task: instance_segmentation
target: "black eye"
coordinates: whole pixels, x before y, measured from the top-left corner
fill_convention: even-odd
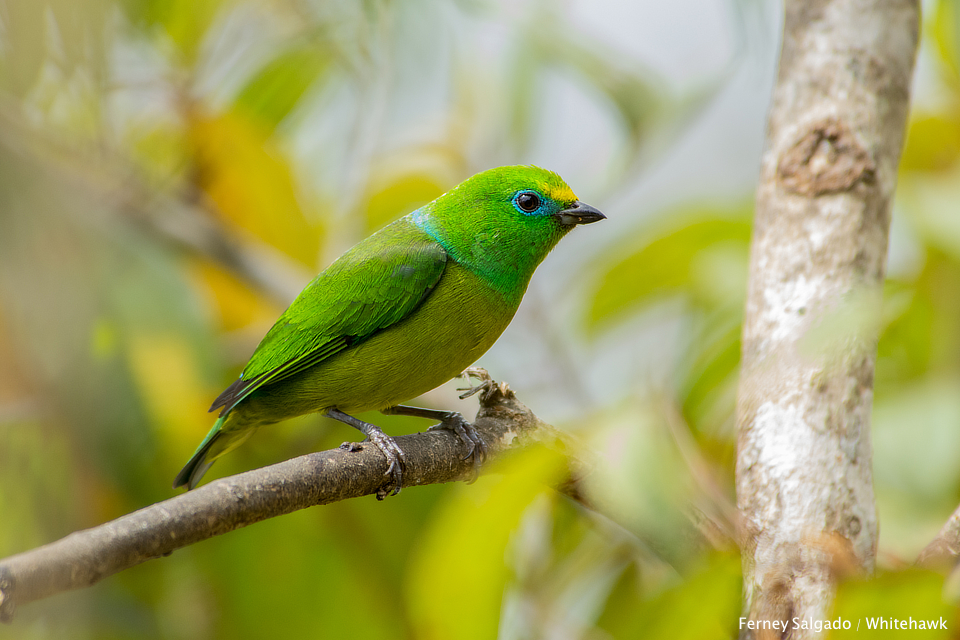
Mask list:
[[[525,192],[518,195],[516,201],[519,208],[526,212],[530,213],[538,209],[541,203],[540,198],[535,193]]]

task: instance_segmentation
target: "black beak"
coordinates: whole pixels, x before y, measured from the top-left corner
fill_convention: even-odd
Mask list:
[[[561,224],[568,226],[588,224],[607,218],[605,215],[595,208],[579,201],[575,201],[572,206],[557,213],[556,216]]]

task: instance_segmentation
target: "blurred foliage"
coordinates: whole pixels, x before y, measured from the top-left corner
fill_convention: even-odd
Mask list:
[[[829,638],[899,638],[906,637],[939,638],[956,638],[957,609],[944,602],[942,595],[943,577],[933,573],[911,569],[896,572],[884,571],[870,580],[851,580],[841,583],[836,596],[831,622],[840,621],[840,631],[831,630],[825,634]],[[924,621],[927,626],[938,630],[919,630],[919,623],[913,629],[909,627],[911,620],[917,623]],[[907,626],[906,630],[891,628],[893,620],[904,621]],[[888,626],[881,626],[881,619],[886,622]],[[845,626],[844,621],[850,622],[849,629]],[[944,622],[947,628],[939,628]]]
[[[558,453],[543,449],[530,449],[505,462],[509,468],[472,490],[461,486],[434,516],[430,526],[425,530],[412,558],[406,598],[418,639],[482,639],[496,636],[503,591],[508,577],[508,568],[503,562],[504,551],[523,514],[534,500],[550,491],[545,483],[560,481],[565,463]],[[447,570],[452,566],[458,567],[456,572]]]
[[[256,120],[272,130],[290,114],[310,87],[320,81],[320,75],[330,67],[329,53],[325,48],[303,46],[282,52],[269,62],[245,85],[236,98],[236,106]]]
[[[587,319],[588,327],[597,328],[653,303],[660,297],[682,295],[694,306],[705,309],[728,306],[740,313],[745,299],[746,265],[750,235],[751,210],[746,208],[729,211],[701,207],[669,212],[664,216],[669,222],[661,227],[630,241],[640,246],[626,250],[627,255],[605,270],[592,298]]]
[[[670,587],[634,608],[643,590],[637,585],[635,572],[625,572],[611,596],[612,601],[598,625],[616,638],[629,638],[709,640],[734,637],[737,631],[736,622],[741,606],[740,595],[741,585],[739,556],[718,555],[705,566],[690,575],[684,582]]]
[[[22,551],[170,496],[169,482],[212,423],[205,406],[231,381],[280,310],[276,302],[357,240],[489,165],[523,162],[550,131],[546,97],[559,81],[589,103],[616,135],[603,161],[590,160],[597,204],[629,189],[642,162],[662,152],[720,82],[684,93],[639,60],[578,26],[562,6],[533,1],[514,9],[491,1],[331,2],[288,0],[0,0],[0,556]],[[589,512],[543,487],[558,474],[557,459],[537,449],[511,459],[472,486],[417,487],[383,503],[362,499],[310,510],[256,525],[112,577],[93,588],[25,607],[0,639],[347,637],[378,638],[537,638],[730,637],[736,634],[740,596],[739,557],[708,549],[690,524],[691,511],[722,524],[733,502],[733,418],[752,211],[744,195],[682,199],[652,216],[633,201],[615,213],[634,228],[586,254],[566,253],[579,277],[566,293],[581,312],[577,347],[590,359],[628,332],[652,331],[656,342],[674,344],[653,385],[639,373],[626,396],[593,405],[568,421],[602,462],[585,490],[615,521]],[[935,71],[937,100],[916,100],[900,177],[891,277],[886,288],[876,381],[876,481],[882,528],[879,578],[842,584],[835,609],[841,616],[958,615],[940,596],[943,576],[898,571],[935,532],[959,499],[960,341],[960,10],[954,0],[939,0],[926,15],[924,62]],[[226,475],[339,443],[351,434],[312,415],[276,426],[216,465],[214,475]],[[391,434],[424,427],[416,420],[370,415]],[[446,407],[455,401],[449,388],[422,400]],[[565,148],[559,161],[584,157],[584,148]],[[557,321],[550,306],[535,316]]]
[[[248,232],[291,257],[311,266],[315,263],[321,239],[320,229],[304,216],[298,201],[292,170],[268,136],[268,132],[238,111],[213,118],[190,115],[189,120],[189,137],[193,149],[195,183],[212,201],[220,215],[238,228]]]

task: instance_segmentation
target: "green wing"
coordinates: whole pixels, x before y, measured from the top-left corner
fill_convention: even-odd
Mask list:
[[[266,385],[278,382],[304,370],[394,324],[407,316],[422,303],[440,280],[448,255],[437,242],[414,226],[406,219],[401,219],[353,247],[313,280],[282,315],[260,343],[240,377],[215,400],[209,411],[222,407],[221,416],[225,415],[252,392]]]

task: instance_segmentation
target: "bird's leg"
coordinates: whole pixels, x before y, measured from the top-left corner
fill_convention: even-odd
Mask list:
[[[479,474],[480,467],[486,457],[487,451],[487,446],[475,428],[458,412],[438,410],[402,405],[397,405],[381,410],[381,413],[392,415],[405,415],[439,420],[440,423],[429,428],[429,430],[442,429],[452,431],[459,437],[466,448],[467,452],[463,460],[473,457],[473,477],[470,482],[475,481]]]
[[[393,438],[387,435],[377,426],[360,420],[338,410],[334,408],[327,410],[326,415],[354,427],[366,435],[367,439],[380,449],[387,459],[388,467],[385,475],[390,476],[393,484],[393,490],[377,494],[378,499],[382,499],[387,495],[398,495],[402,486],[402,474],[405,469],[405,455]]]

